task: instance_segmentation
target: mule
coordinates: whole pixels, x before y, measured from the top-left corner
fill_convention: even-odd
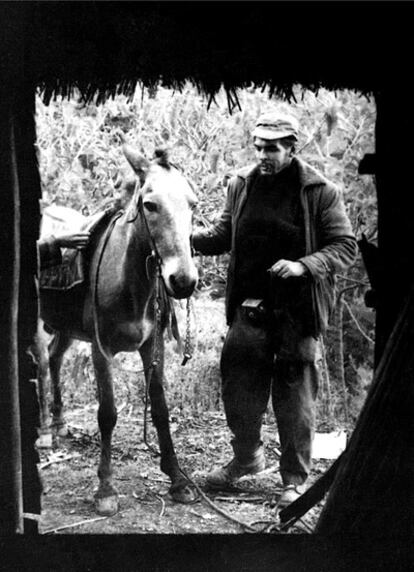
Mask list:
[[[180,469],[170,433],[168,412],[163,386],[164,352],[163,334],[169,318],[169,297],[180,299],[189,297],[194,290],[198,277],[191,251],[192,211],[197,199],[188,181],[169,161],[165,153],[158,152],[154,160],[148,161],[124,143],[124,153],[137,178],[137,184],[131,200],[124,211],[118,211],[110,220],[98,225],[84,253],[86,283],[66,292],[40,290],[40,317],[53,331],[53,339],[49,347],[49,362],[53,399],[53,426],[64,427],[59,380],[59,372],[64,354],[74,338],[91,342],[91,352],[98,391],[98,424],[101,436],[101,447],[98,473],[99,487],[95,496],[96,511],[102,515],[112,515],[118,511],[118,495],[112,481],[111,450],[111,438],[117,419],[111,363],[114,355],[122,351],[138,351],[142,360],[151,407],[151,416],[157,432],[161,457],[160,468],[171,479],[170,494],[176,502],[193,502],[196,493]]]

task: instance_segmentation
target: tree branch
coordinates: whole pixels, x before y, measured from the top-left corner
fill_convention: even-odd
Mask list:
[[[368,336],[362,329],[357,319],[353,313],[348,303],[344,300],[343,301],[344,305],[347,309],[350,315],[358,330],[363,336],[364,338],[372,344],[375,345],[375,341]]]

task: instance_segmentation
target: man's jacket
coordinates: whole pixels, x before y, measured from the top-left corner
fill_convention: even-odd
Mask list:
[[[312,307],[314,318],[314,337],[325,331],[334,303],[335,273],[345,270],[355,259],[357,251],[357,243],[350,224],[340,192],[336,187],[315,169],[305,162],[295,157],[293,160],[296,164],[300,181],[300,198],[303,211],[306,246],[306,255],[298,260],[308,268],[311,281],[312,297]],[[225,207],[218,221],[210,228],[196,231],[193,236],[193,243],[195,250],[207,255],[216,255],[231,251],[227,280],[226,301],[226,322],[231,323],[235,312],[234,289],[235,260],[238,246],[235,242],[236,230],[240,216],[259,170],[257,166],[241,169],[229,182]]]

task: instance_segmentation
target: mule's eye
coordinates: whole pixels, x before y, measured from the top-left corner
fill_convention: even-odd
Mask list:
[[[158,206],[155,202],[149,201],[145,201],[144,204],[145,209],[150,212],[157,212],[158,210]]]

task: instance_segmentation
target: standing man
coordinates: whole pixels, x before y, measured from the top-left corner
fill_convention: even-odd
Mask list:
[[[278,504],[279,509],[293,502],[302,492],[302,486],[309,474],[315,422],[315,405],[319,376],[315,361],[317,338],[325,330],[334,301],[334,274],[345,269],[354,261],[357,249],[356,242],[340,193],[336,187],[311,166],[295,156],[295,146],[298,139],[298,124],[295,118],[274,111],[260,117],[253,132],[257,166],[243,169],[229,181],[226,205],[218,221],[211,229],[198,230],[193,236],[194,248],[203,254],[216,255],[230,250],[226,297],[226,315],[229,328],[221,355],[222,394],[227,423],[234,436],[232,443],[234,457],[228,464],[209,473],[206,482],[212,488],[224,488],[245,475],[258,473],[266,467],[261,431],[262,421],[271,394],[281,445],[280,471],[284,488]]]

